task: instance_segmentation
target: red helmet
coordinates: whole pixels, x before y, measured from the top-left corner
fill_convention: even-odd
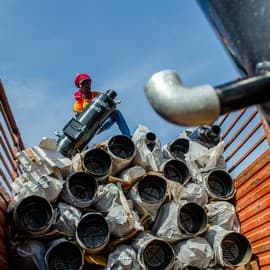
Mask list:
[[[87,74],[81,73],[77,73],[79,74],[76,74],[74,82],[77,88],[78,87],[79,89],[79,83],[82,81],[86,80],[90,80],[90,82],[92,81],[90,76]]]

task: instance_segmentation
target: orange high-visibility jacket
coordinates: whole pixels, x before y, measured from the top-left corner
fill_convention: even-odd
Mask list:
[[[74,96],[75,100],[73,107],[73,111],[76,113],[78,113],[82,111],[95,97],[101,93],[102,92],[95,91],[91,91],[91,97],[89,98],[85,98],[83,94],[79,91],[75,92],[73,96]]]

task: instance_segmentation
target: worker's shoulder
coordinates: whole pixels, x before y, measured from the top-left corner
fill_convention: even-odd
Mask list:
[[[103,93],[100,91],[92,90],[92,98],[93,98]]]

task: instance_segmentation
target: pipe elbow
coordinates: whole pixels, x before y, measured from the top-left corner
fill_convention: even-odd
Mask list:
[[[207,124],[212,124],[217,119],[220,114],[220,102],[217,94],[214,88],[209,85],[204,85],[190,89],[182,85],[182,83],[177,73],[171,70],[165,70],[154,74],[148,81],[145,86],[145,93],[150,103],[156,112],[162,117],[168,121],[178,125],[189,126],[193,126]]]

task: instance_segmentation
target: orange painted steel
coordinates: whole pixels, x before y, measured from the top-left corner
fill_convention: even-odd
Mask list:
[[[8,261],[8,257],[7,248],[4,236],[5,232],[6,220],[6,213],[7,205],[10,200],[10,184],[17,176],[21,174],[21,171],[16,161],[16,156],[17,152],[24,149],[24,145],[21,136],[11,109],[1,81],[0,82],[0,111],[1,115],[0,132],[0,145],[2,150],[0,154],[0,175],[2,182],[0,182],[0,270],[9,270]]]
[[[226,153],[229,158],[237,157],[237,161],[230,165],[228,169],[229,172],[236,171],[241,162],[245,162],[246,158],[252,156],[263,142],[266,146],[250,165],[244,167],[245,169],[236,174],[235,180],[236,192],[235,200],[237,213],[241,226],[241,231],[250,241],[252,245],[254,255],[257,257],[259,265],[262,270],[270,270],[270,181],[270,155],[269,142],[270,135],[268,126],[255,107],[255,111],[250,110],[242,111],[236,116],[237,120],[225,116],[225,121],[221,120],[221,128],[224,135],[225,151],[232,147],[233,143],[243,134],[249,134],[244,136],[240,143],[235,143],[234,149],[230,149],[230,154]],[[264,135],[257,138],[252,139],[252,143],[248,145],[245,144],[258,129],[263,127]],[[250,129],[248,125],[258,113],[260,117],[257,122]],[[232,129],[239,121],[240,127],[231,136],[230,132]],[[245,152],[239,158],[237,155],[241,147],[245,147]],[[229,119],[231,123],[228,123]]]

